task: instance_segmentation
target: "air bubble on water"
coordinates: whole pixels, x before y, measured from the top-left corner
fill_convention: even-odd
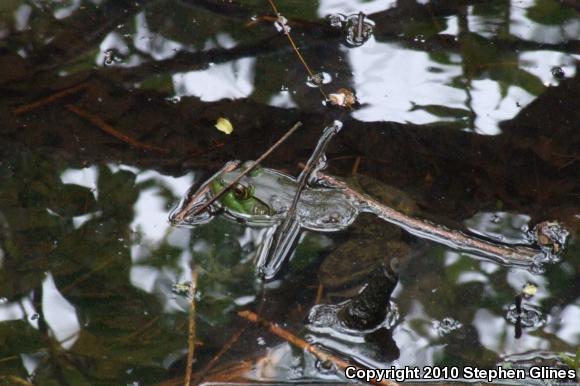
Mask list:
[[[307,79],[307,83],[306,84],[310,87],[316,88],[323,84],[327,84],[331,82],[332,78],[330,74],[326,72],[320,72],[308,77]]]
[[[336,28],[342,28],[344,23],[346,19],[345,15],[339,14],[332,14],[327,16],[328,21],[331,27]]]
[[[181,97],[177,96],[172,96],[174,97],[167,98],[166,100],[174,104],[176,104],[180,102],[181,101]]]
[[[422,34],[417,34],[413,39],[414,43],[415,42],[425,43],[426,39],[424,35]]]
[[[279,14],[274,24],[278,32],[281,32],[285,34],[288,34],[291,30],[290,26],[288,24],[288,20],[283,16]]]
[[[333,370],[333,363],[329,360],[317,360],[315,363],[316,368],[321,372],[323,373],[327,373]]]
[[[106,66],[110,66],[116,63],[117,62],[121,62],[121,58],[117,57],[116,53],[114,49],[108,49],[104,51],[104,55],[103,64]]]
[[[283,85],[280,87],[280,91],[285,92],[289,90],[288,86]]]
[[[501,218],[498,214],[494,214],[491,219],[491,222],[495,224],[497,224],[501,223]]]
[[[264,338],[262,337],[258,337],[257,340],[257,344],[260,346],[264,346],[266,343]]]
[[[539,261],[535,261],[530,265],[529,270],[530,272],[537,275],[540,275],[545,273],[545,268],[543,263]]]
[[[565,77],[565,72],[563,68],[559,66],[556,66],[551,69],[551,73],[554,78],[559,79],[564,79]]]
[[[9,300],[5,297],[0,297],[0,305],[3,304],[7,303],[8,301]]]
[[[447,335],[453,331],[462,328],[463,324],[456,320],[450,317],[446,317],[439,321],[437,320],[432,322],[433,327],[438,333],[441,336]]]
[[[525,328],[538,328],[543,326],[546,322],[546,318],[541,310],[537,307],[531,305],[525,304],[521,304],[521,311],[519,314],[516,304],[510,304],[506,309],[506,314],[505,316],[506,320],[513,324],[519,324]]]

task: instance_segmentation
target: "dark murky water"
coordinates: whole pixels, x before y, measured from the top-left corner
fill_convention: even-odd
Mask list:
[[[258,326],[245,323],[235,312],[249,309],[338,356],[368,367],[493,366],[509,361],[513,367],[534,363],[571,367],[580,346],[580,123],[580,16],[577,2],[557,0],[466,2],[331,1],[276,2],[309,66],[323,75],[323,91],[328,94],[345,87],[354,91],[360,103],[352,110],[327,107],[283,35],[276,31],[267,1],[107,0],[43,1],[3,0],[0,6],[0,137],[0,385],[182,385],[188,347],[188,299],[174,285],[189,282],[194,268],[198,276],[194,375],[213,382],[347,382],[344,375]],[[543,220],[559,220],[573,235],[561,262],[545,266],[543,274],[502,266],[408,235],[392,226],[359,218],[353,230],[334,235],[306,233],[281,279],[264,286],[257,280],[253,258],[264,231],[221,219],[191,229],[171,227],[166,218],[186,190],[232,159],[255,159],[299,119],[305,126],[264,163],[296,175],[328,121],[340,118],[345,127],[328,149],[329,173],[347,178],[355,172],[399,189],[419,216],[507,243],[522,243],[525,229]],[[388,323],[371,334],[341,332],[308,324],[308,314],[317,301],[335,304],[356,294],[369,272],[347,266],[354,261],[391,259],[395,245],[408,251],[394,292]],[[518,327],[512,310],[524,287],[532,295],[521,304],[527,319]],[[235,131],[229,136],[212,127],[219,117],[229,118]],[[364,26],[357,31],[360,10],[374,24],[372,36]],[[330,14],[355,15],[335,28],[330,25]],[[349,247],[349,241],[372,247]],[[225,345],[230,348],[213,361]]]

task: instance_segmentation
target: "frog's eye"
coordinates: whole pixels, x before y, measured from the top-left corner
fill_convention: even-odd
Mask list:
[[[232,190],[235,197],[240,200],[245,200],[249,198],[250,196],[250,189],[240,184],[237,184],[233,186]]]

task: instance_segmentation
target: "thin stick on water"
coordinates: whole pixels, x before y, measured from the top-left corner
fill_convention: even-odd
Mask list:
[[[251,322],[262,326],[266,328],[272,333],[285,340],[289,343],[311,353],[322,362],[332,364],[337,368],[344,371],[348,368],[353,367],[357,370],[361,368],[334,355],[330,354],[298,337],[289,331],[284,329],[278,325],[262,318],[253,312],[248,310],[238,311],[238,316],[239,316]],[[373,385],[388,386],[400,386],[399,383],[386,379],[379,379],[373,378],[368,380],[368,383]]]
[[[122,141],[135,148],[143,150],[159,152],[160,153],[169,153],[169,150],[155,145],[151,145],[140,141],[130,136],[120,132],[107,123],[98,116],[73,105],[67,104],[65,108],[82,118],[90,122],[106,133]]]
[[[314,74],[307,63],[305,59],[299,51],[291,35],[289,30],[284,29],[284,33],[286,36],[293,50],[302,64],[306,70],[310,78],[312,79],[314,78]],[[276,16],[281,16],[276,6],[272,0],[267,0],[270,5]],[[320,84],[317,88],[318,88],[326,101],[328,99],[327,95],[322,88]]]
[[[184,386],[190,386],[195,348],[196,332],[195,318],[196,310],[196,306],[195,302],[197,286],[197,270],[194,268],[191,273],[190,301],[190,305],[188,321],[188,350],[186,370],[184,384]]]
[[[213,196],[210,200],[200,207],[192,214],[193,216],[197,215],[205,210],[212,204],[217,200],[224,194],[233,186],[239,182],[243,177],[249,173],[261,162],[266,158],[281,144],[295,132],[298,128],[302,126],[302,122],[299,121],[290,129],[275,143],[247,168],[242,172],[229,184],[223,189]]]
[[[66,89],[57,92],[47,97],[41,99],[18,107],[13,110],[14,115],[19,115],[24,114],[48,105],[54,102],[67,96],[75,94],[85,89],[89,86],[88,82],[83,82],[81,83]]]
[[[522,246],[501,245],[485,240],[476,238],[457,230],[453,230],[441,225],[406,215],[372,198],[349,187],[342,181],[336,178],[317,171],[316,176],[335,188],[342,189],[345,195],[361,203],[363,211],[372,213],[384,220],[401,227],[415,236],[432,240],[462,251],[471,252],[490,257],[504,264],[511,264],[528,265],[534,262],[535,257],[542,252],[536,249]]]

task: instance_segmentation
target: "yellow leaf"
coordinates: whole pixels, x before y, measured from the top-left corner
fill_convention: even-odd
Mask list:
[[[233,131],[233,126],[230,121],[226,118],[220,117],[217,121],[215,125],[215,126],[218,130],[223,132],[226,134],[231,134]]]

